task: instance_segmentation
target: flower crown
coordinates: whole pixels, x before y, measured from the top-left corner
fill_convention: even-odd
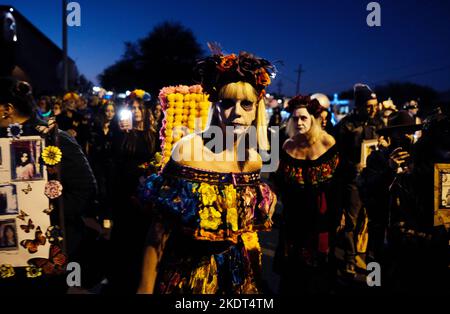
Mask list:
[[[151,95],[147,92],[141,89],[136,89],[132,91],[128,97],[128,99],[137,99],[145,101],[150,101],[151,99]]]
[[[288,103],[288,110],[291,114],[297,109],[302,108],[306,108],[309,114],[313,115],[316,119],[320,114],[321,112],[326,110],[325,108],[321,106],[319,101],[316,99],[312,99],[308,96],[296,95],[298,96],[293,97]]]
[[[78,94],[74,92],[68,92],[70,93],[66,93],[63,98],[63,101],[73,100],[77,101],[80,98]]]
[[[234,54],[227,55],[217,54],[207,57],[198,61],[194,71],[196,81],[200,83],[205,91],[209,94],[212,101],[217,101],[220,89],[227,84],[240,81],[246,82],[252,85],[258,93],[259,99],[265,95],[265,89],[271,82],[271,78],[275,78],[276,70],[275,66],[265,59],[259,58],[247,52],[241,52],[238,56]]]

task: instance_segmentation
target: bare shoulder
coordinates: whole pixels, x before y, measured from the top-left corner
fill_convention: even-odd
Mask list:
[[[292,150],[295,145],[294,146],[294,141],[291,139],[287,139],[284,143],[282,147],[283,150],[288,151]]]
[[[252,149],[250,150],[249,151],[249,160],[246,164],[244,170],[244,172],[253,172],[260,171],[262,167],[263,164],[262,159],[260,155],[256,150]]]
[[[187,135],[180,139],[174,146],[172,152],[172,159],[181,164],[186,165],[190,165],[195,159],[194,152],[202,149],[203,143],[202,138],[197,134],[193,133],[188,135]]]
[[[324,131],[322,139],[322,143],[327,150],[336,144],[334,137],[329,134],[325,132]]]

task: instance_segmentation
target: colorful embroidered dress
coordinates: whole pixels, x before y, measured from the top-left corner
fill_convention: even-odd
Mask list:
[[[220,173],[184,166],[170,160],[163,170],[161,175],[153,175],[148,178],[142,191],[144,200],[152,203],[165,228],[171,229],[158,270],[158,276],[155,288],[155,293],[260,293],[259,275],[261,264],[261,253],[256,232],[270,230],[272,223],[271,218],[276,201],[275,195],[266,184],[261,183],[259,172],[237,173]]]
[[[332,198],[336,193],[333,179],[339,162],[339,158],[336,146],[334,146],[316,160],[303,160],[295,159],[284,151],[281,151],[279,168],[276,175],[276,185],[281,195],[283,206],[283,220],[281,246],[281,250],[284,257],[294,257],[297,261],[309,266],[316,266],[327,259],[330,244],[329,231],[334,229],[336,200]]]

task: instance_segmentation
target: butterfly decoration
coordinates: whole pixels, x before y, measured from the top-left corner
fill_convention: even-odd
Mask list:
[[[61,227],[54,225],[56,226],[51,226],[47,229],[46,233],[46,237],[51,244],[57,244],[63,241],[62,232],[60,228]]]
[[[21,210],[20,209],[20,213],[17,217],[17,219],[19,219],[25,221],[25,217],[29,216],[28,214]]]
[[[50,204],[48,209],[45,209],[42,211],[46,214],[50,215],[50,213],[54,210],[54,206],[51,204]]]
[[[28,264],[41,268],[44,275],[57,275],[64,274],[66,270],[67,257],[62,251],[60,247],[56,245],[51,245],[50,250],[49,259],[41,258],[35,258],[28,260]]]
[[[46,238],[41,230],[40,226],[38,226],[35,233],[35,239],[31,239],[23,240],[19,243],[26,249],[28,249],[28,252],[32,254],[36,253],[38,250],[39,245],[45,245],[46,241]]]
[[[35,225],[34,225],[32,220],[30,219],[28,219],[28,223],[24,225],[20,225],[20,228],[26,232],[24,233],[29,233],[30,231],[31,230],[35,228]]]
[[[32,191],[31,185],[29,184],[28,184],[26,189],[22,189],[22,191],[26,194],[27,194]]]

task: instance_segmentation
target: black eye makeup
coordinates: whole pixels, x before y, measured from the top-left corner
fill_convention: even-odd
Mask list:
[[[251,111],[253,109],[253,105],[254,103],[248,100],[244,100],[242,101],[241,102],[241,107],[246,111]]]
[[[224,109],[226,110],[234,106],[235,105],[235,101],[231,99],[224,99],[220,101],[220,106]]]
[[[226,110],[236,105],[236,100],[232,99],[222,99],[220,103],[221,107]],[[248,100],[242,100],[240,103],[241,107],[246,111],[251,111],[253,108],[254,107],[254,103]]]

